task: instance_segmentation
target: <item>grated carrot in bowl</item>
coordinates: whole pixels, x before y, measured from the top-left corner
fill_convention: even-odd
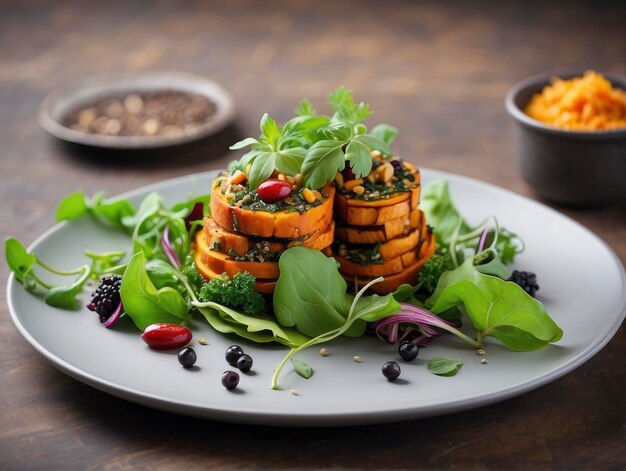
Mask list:
[[[587,71],[583,76],[565,80],[556,77],[551,80],[551,84],[545,87],[542,92],[534,95],[524,110],[530,117],[547,124],[567,130],[585,131],[611,130],[626,127],[626,91],[614,87],[603,75],[592,71]]]

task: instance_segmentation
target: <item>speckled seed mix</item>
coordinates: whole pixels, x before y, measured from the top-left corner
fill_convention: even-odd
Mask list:
[[[199,127],[212,119],[216,111],[216,105],[204,96],[197,94],[168,90],[146,93],[132,93],[127,95],[100,99],[76,109],[69,113],[63,120],[63,124],[72,129],[86,133],[116,136],[176,136],[192,132]]]

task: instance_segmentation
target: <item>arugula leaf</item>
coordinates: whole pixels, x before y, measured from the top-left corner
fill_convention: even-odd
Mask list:
[[[140,251],[132,256],[124,273],[120,292],[125,311],[139,329],[142,330],[149,325],[158,322],[163,322],[180,324],[188,320],[188,304],[178,291],[170,287],[164,287],[158,290],[150,279],[146,270],[146,256]]]
[[[563,332],[549,316],[541,303],[530,296],[519,285],[495,277],[479,273],[473,265],[473,260],[469,259],[456,269],[444,273],[441,277],[434,293],[425,303],[433,313],[440,314],[452,308],[462,305],[478,334],[478,340],[480,344],[484,336],[494,336],[510,349],[518,351],[530,351],[540,349],[561,339]]]
[[[310,188],[316,189],[321,187],[334,178],[337,172],[343,170],[345,163],[345,158],[342,148],[347,142],[343,141],[323,140],[315,143],[308,151],[305,159],[302,165],[302,172],[304,179],[305,185]]]
[[[463,233],[468,232],[472,229],[465,221],[456,207],[449,192],[448,182],[442,179],[438,179],[430,182],[422,188],[420,203],[420,207],[424,212],[429,225],[433,227],[437,245],[446,245],[450,243],[456,232]]]
[[[85,255],[92,260],[91,269],[91,273],[94,277],[98,277],[104,273],[108,273],[110,269],[116,267],[125,255],[125,251],[115,251],[104,253],[97,253],[86,249]]]
[[[432,373],[436,375],[443,376],[455,376],[461,367],[463,366],[464,362],[459,360],[451,360],[444,358],[434,358],[429,361],[428,366],[428,370]]]
[[[56,215],[56,221],[59,222],[65,220],[72,220],[82,216],[88,213],[90,208],[89,201],[84,192],[78,190],[71,193],[61,200],[57,206]]]
[[[45,294],[44,299],[45,303],[51,306],[69,310],[77,309],[79,305],[77,297],[82,291],[84,283],[88,279],[90,272],[90,267],[86,265],[82,267],[83,273],[80,277],[70,284],[62,286],[56,286],[52,288]]]
[[[371,129],[371,134],[384,142],[385,144],[390,145],[393,143],[398,134],[398,129],[390,125],[386,124],[380,124]]]
[[[306,379],[310,379],[313,374],[313,368],[305,362],[291,357],[291,361],[297,374]]]
[[[36,256],[27,252],[26,248],[24,246],[20,241],[13,237],[5,238],[5,257],[10,270],[14,272],[16,279],[23,284],[25,275],[30,271],[37,260]]]

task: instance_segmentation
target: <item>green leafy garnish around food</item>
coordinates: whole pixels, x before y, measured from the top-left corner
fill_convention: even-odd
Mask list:
[[[234,308],[240,308],[245,314],[254,316],[264,313],[266,309],[265,302],[262,296],[254,290],[255,277],[246,272],[242,273],[237,273],[232,279],[225,273],[205,283],[200,290],[198,298],[200,302],[213,302]]]
[[[132,218],[135,214],[135,209],[131,202],[123,199],[113,200],[105,199],[105,194],[101,191],[90,198],[81,191],[76,191],[65,197],[58,205],[56,213],[56,221],[72,220],[85,215],[89,214],[100,221],[117,228],[128,231],[132,230]]]
[[[484,337],[491,336],[496,338],[513,351],[530,351],[540,349],[561,339],[563,331],[549,316],[540,302],[530,296],[518,285],[493,276],[480,273],[473,264],[470,258],[455,270],[446,272],[442,275],[432,296],[424,302],[431,312],[444,316],[450,309],[462,306],[477,332],[477,342],[482,345]]]
[[[30,292],[42,294],[46,303],[55,307],[71,310],[77,309],[78,305],[77,296],[81,291],[91,272],[90,265],[84,265],[74,269],[63,270],[52,267],[41,260],[36,253],[28,252],[22,243],[15,238],[10,237],[5,240],[5,254],[8,266],[15,275],[16,279]],[[74,277],[72,281],[66,284],[58,285],[41,277],[36,271],[36,267],[54,277]]]
[[[302,247],[293,247],[285,251],[279,263],[280,275],[274,294],[274,308],[277,318],[284,325],[296,326],[299,330],[315,337],[290,351],[276,368],[272,380],[272,389],[279,389],[278,380],[281,372],[286,363],[298,353],[314,345],[328,342],[342,335],[362,335],[366,322],[374,322],[382,318],[393,314],[400,309],[400,305],[391,294],[384,296],[373,295],[363,296],[369,287],[383,279],[379,277],[366,285],[353,297],[346,293],[346,285],[338,270],[336,262],[317,251]],[[321,322],[323,326],[317,327],[316,322]],[[318,273],[324,273],[325,277],[320,277]]]
[[[291,357],[291,361],[293,365],[294,369],[298,375],[306,379],[310,379],[313,374],[313,370],[310,365],[303,361]]]
[[[142,330],[149,325],[157,322],[180,323],[187,321],[188,315],[188,303],[178,290],[168,286],[157,289],[146,272],[146,255],[142,252],[137,252],[130,260],[122,278],[122,284],[120,293],[125,312],[133,321],[138,328]]]
[[[436,375],[441,376],[455,376],[465,362],[458,360],[452,360],[444,358],[432,358],[428,363],[427,367],[430,372]]]
[[[392,157],[389,145],[397,134],[397,129],[388,125],[377,125],[369,135],[363,121],[372,114],[368,104],[355,102],[352,92],[343,86],[328,94],[328,103],[334,111],[333,116],[318,115],[308,100],[302,100],[295,111],[297,116],[288,121],[281,127],[267,114],[263,115],[260,124],[261,135],[257,138],[249,137],[231,146],[231,151],[250,147],[249,151],[229,167],[229,171],[241,170],[247,172],[250,188],[255,189],[276,170],[289,175],[303,174],[305,187],[319,188],[332,181],[338,171],[342,171],[348,163],[357,178],[369,174],[372,166],[370,150],[377,150],[387,157]]]

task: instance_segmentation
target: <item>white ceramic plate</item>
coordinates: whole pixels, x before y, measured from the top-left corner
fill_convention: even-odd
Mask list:
[[[505,190],[464,177],[423,169],[424,182],[440,176],[449,180],[452,193],[463,214],[475,224],[493,213],[502,225],[522,235],[528,249],[517,259],[516,268],[536,271],[541,284],[540,299],[564,332],[563,340],[541,351],[516,354],[490,340],[486,347],[488,364],[482,365],[474,351],[456,338],[444,337],[420,352],[418,359],[411,363],[401,362],[401,381],[387,382],[379,371],[384,362],[399,358],[395,349],[372,337],[345,339],[326,345],[331,354],[322,358],[314,347],[300,356],[314,368],[313,378],[305,380],[286,367],[281,380],[284,391],[269,390],[271,373],[287,350],[279,346],[259,346],[231,336],[218,335],[199,319],[193,323],[194,339],[204,337],[209,345],[193,344],[198,354],[197,370],[191,372],[179,366],[175,354],[150,351],[133,328],[107,330],[100,325],[96,314],[85,310],[73,313],[52,308],[25,291],[11,276],[8,285],[8,301],[13,321],[22,337],[56,367],[75,378],[108,393],[144,405],[178,413],[226,421],[278,425],[350,425],[404,420],[475,408],[527,392],[568,373],[593,356],[610,340],[624,318],[626,285],[623,266],[611,250],[587,229],[556,211]],[[58,225],[39,238],[30,248],[54,266],[69,268],[85,262],[82,249],[101,251],[130,247],[126,236],[86,219]],[[208,190],[214,171],[167,181],[123,195],[137,202],[150,191],[158,190],[169,203]],[[242,375],[239,388],[231,393],[220,385],[221,374],[227,367],[223,355],[227,345],[238,342],[255,360],[252,374]],[[465,364],[455,377],[437,377],[427,371],[426,362],[436,356],[463,360]],[[353,356],[359,355],[363,363],[354,363]],[[293,387],[299,395],[289,394]]]

